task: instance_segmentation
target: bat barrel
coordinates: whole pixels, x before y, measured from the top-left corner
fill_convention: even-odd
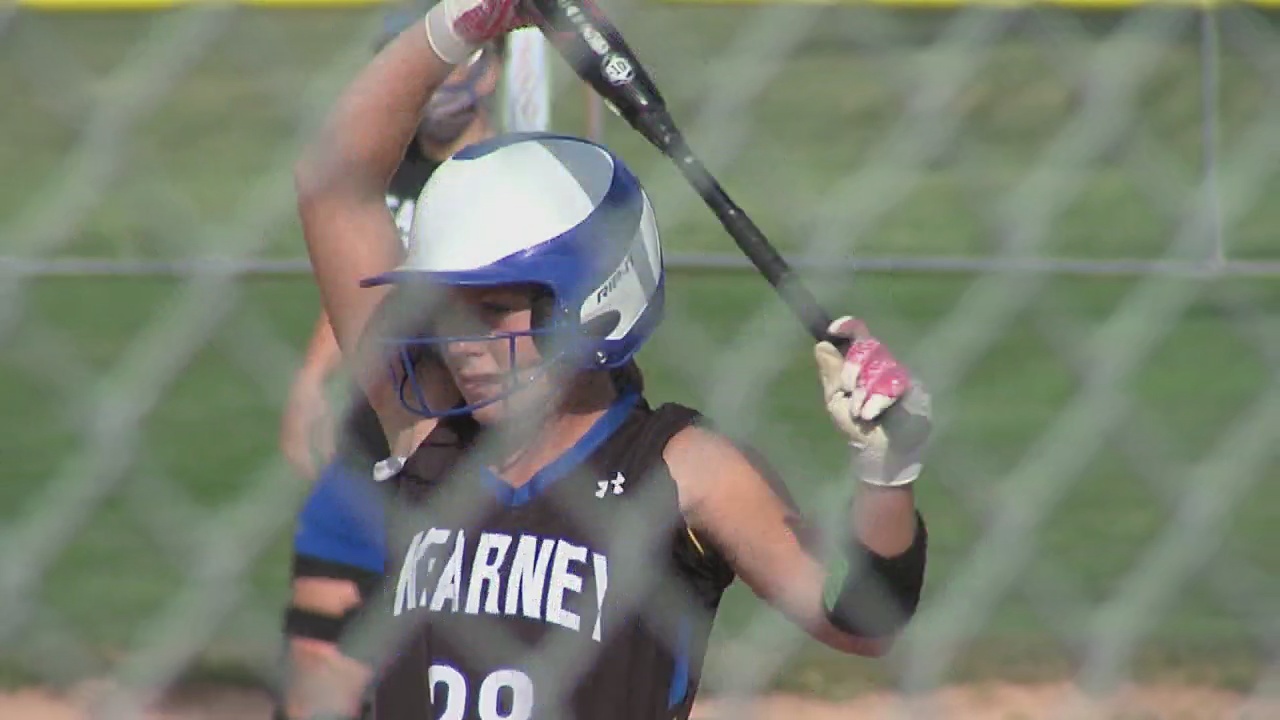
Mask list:
[[[731,198],[715,178],[685,146],[682,152],[672,157],[686,178],[717,217],[741,250],[798,316],[816,340],[832,340],[827,330],[833,320],[806,287],[800,281],[794,270],[747,214]]]

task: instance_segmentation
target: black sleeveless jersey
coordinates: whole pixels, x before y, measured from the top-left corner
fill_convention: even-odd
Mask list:
[[[661,456],[668,439],[699,417],[695,411],[672,403],[653,410],[636,395],[623,395],[569,452],[538,472],[526,485],[515,489],[492,474],[479,459],[484,432],[471,421],[443,423],[407,462],[397,479],[400,511],[391,525],[392,543],[384,596],[373,610],[389,621],[392,649],[373,694],[375,720],[573,720],[669,720],[689,717],[714,613],[733,574],[720,554],[683,524],[674,483]]]

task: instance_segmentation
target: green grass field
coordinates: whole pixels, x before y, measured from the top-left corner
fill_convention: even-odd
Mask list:
[[[1094,448],[1078,427],[1080,470],[1018,545],[1032,557],[986,605],[950,618],[969,633],[947,677],[1036,678],[1066,673],[1107,630],[1092,624],[1153,543],[1187,517],[1174,514],[1180,498],[1239,478],[1191,476],[1274,379],[1275,356],[1259,351],[1257,338],[1275,340],[1280,281],[1166,280],[1053,278],[1021,297],[1023,279],[1006,278],[1012,310],[987,343],[943,323],[980,277],[871,274],[814,280],[830,306],[863,313],[939,390],[943,422],[920,500],[934,530],[927,608],[942,608],[974,569],[970,556],[997,517],[1036,499],[1047,471],[1015,472],[1071,403],[1091,390],[1063,358],[1064,346],[1096,360],[1116,359],[1141,337],[1097,334],[1132,293],[1155,291],[1188,303],[1168,321],[1148,319],[1159,340],[1121,389],[1134,401]],[[240,677],[271,662],[284,594],[291,513],[305,488],[279,471],[274,446],[283,386],[262,381],[252,339],[266,333],[300,349],[316,309],[315,291],[303,277],[245,280],[233,309],[141,423],[137,457],[23,598],[50,610],[24,615],[1,664],[11,677],[63,680],[94,673],[150,640],[146,632],[192,573],[208,528],[240,511],[236,503],[261,482],[292,483],[266,552],[256,560],[242,600],[219,625],[195,672]],[[68,241],[41,246],[41,255],[119,257],[218,255],[246,248],[279,258],[301,253],[288,202],[262,237],[190,237],[192,218],[205,230],[227,226],[252,198],[249,179],[281,169],[300,124],[300,89],[367,28],[368,13],[238,11],[190,74],[165,92],[94,186],[103,192],[77,214]],[[765,85],[750,108],[714,118],[694,139],[712,148],[726,139],[714,129],[745,121],[746,152],[716,166],[737,198],[784,244],[797,249],[831,211],[822,198],[850,169],[875,159],[904,103],[894,79],[913,85],[955,64],[927,51],[937,19],[899,19],[897,40],[879,13],[828,12],[811,42]],[[131,341],[177,302],[182,287],[169,279],[71,279],[34,281],[4,310],[17,320],[0,344],[0,452],[10,471],[0,490],[0,518],[10,530],[48,506],[47,484],[96,427],[97,381],[127,369]],[[1070,64],[1050,59],[1023,33],[987,47],[986,60],[950,101],[965,120],[956,138],[846,251],[858,255],[989,254],[1000,229],[999,201],[1042,161],[1043,148],[1071,117]],[[752,438],[777,458],[805,508],[824,516],[845,451],[818,408],[807,341],[792,327],[785,364],[761,371],[752,393],[727,394],[712,368],[689,363],[690,337],[751,350],[757,309],[779,314],[776,300],[750,275],[680,273],[671,277],[673,319],[643,355],[656,400],[676,398],[702,405],[729,429]],[[136,89],[102,71],[66,72],[58,58],[113,65],[152,33],[176,32],[159,16],[22,15],[0,37],[0,96],[17,99],[0,116],[0,164],[32,179],[0,185],[4,253],[32,253],[31,210],[57,195],[85,102],[76,89],[107,95]],[[1161,595],[1139,637],[1133,672],[1248,687],[1265,653],[1247,610],[1280,603],[1278,458],[1273,450],[1249,470],[1254,482],[1226,506],[1225,532],[1206,535],[1208,558]],[[1087,168],[1079,196],[1053,221],[1046,252],[1073,257],[1159,257],[1178,225],[1198,173],[1198,84],[1193,43],[1162,45],[1151,79],[1139,87],[1135,128]],[[716,62],[755,11],[653,7],[623,23],[683,118],[697,115],[714,71],[766,72],[752,65]],[[1223,64],[1224,178],[1256,149],[1241,143],[1275,97],[1242,56],[1230,55]],[[806,646],[776,684],[831,696],[853,692],[894,670]],[[1259,203],[1226,227],[1233,258],[1276,258],[1274,203]],[[728,242],[698,208],[690,207],[665,229],[670,252],[727,250]],[[687,201],[656,158],[613,121],[608,136],[656,184],[659,208]],[[756,602],[736,587],[715,636],[726,643],[755,627]],[[867,211],[889,197],[882,181],[833,206]],[[579,91],[562,92],[560,122],[578,128]],[[973,365],[958,371],[948,365],[973,341]],[[878,39],[879,50],[855,50],[858,37]],[[173,191],[190,200],[184,211],[170,210]],[[1139,438],[1154,457],[1131,452]]]

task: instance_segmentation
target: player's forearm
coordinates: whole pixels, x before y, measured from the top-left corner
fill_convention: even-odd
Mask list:
[[[357,76],[340,96],[318,135],[305,152],[296,170],[300,193],[305,196],[334,192],[381,196],[394,173],[418,125],[422,108],[454,68],[440,58],[430,46],[422,22],[414,24],[386,46]]]
[[[872,654],[880,654],[914,615],[922,593],[927,555],[927,529],[916,507],[910,486],[882,487],[860,481],[851,512],[851,531],[846,547],[849,569],[829,614],[830,623],[847,635],[871,642]]]
[[[851,511],[851,541],[856,542],[872,552],[887,557],[899,556],[910,547],[916,533],[917,519],[913,493],[910,487],[879,487],[860,482]]]
[[[372,672],[368,666],[344,656],[335,650],[317,658],[305,677],[295,679],[296,686],[288,703],[286,714],[291,720],[356,720],[362,717],[361,708],[363,695],[372,678]]]
[[[322,310],[316,324],[311,338],[306,349],[300,375],[310,381],[323,382],[341,365],[342,355],[327,314]]]

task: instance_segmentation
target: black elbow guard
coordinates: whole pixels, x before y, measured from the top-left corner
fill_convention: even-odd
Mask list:
[[[917,527],[911,546],[901,554],[888,558],[873,553],[857,542],[849,552],[849,573],[828,615],[832,624],[845,632],[862,637],[876,639],[893,635],[909,621],[916,611],[923,586],[927,552],[927,530],[923,519],[917,511]]]

